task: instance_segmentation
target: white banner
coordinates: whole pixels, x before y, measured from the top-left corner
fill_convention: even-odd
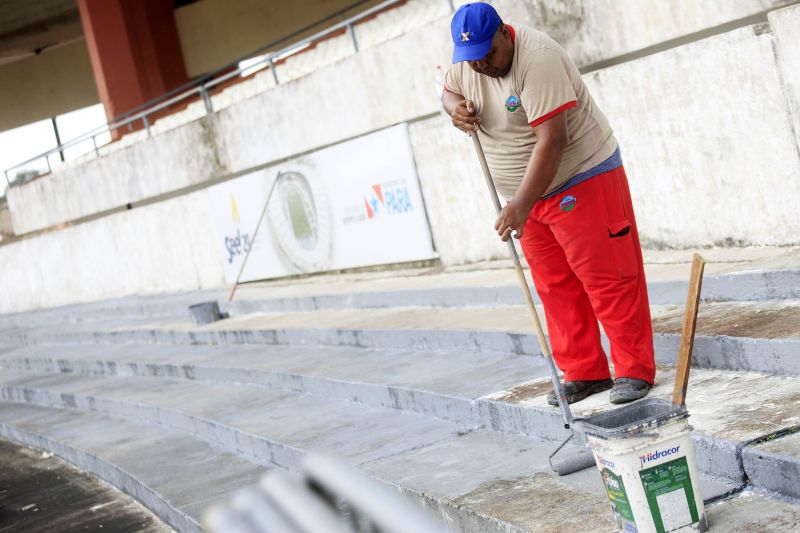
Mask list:
[[[310,154],[209,188],[210,202],[225,268],[226,281],[234,283],[247,251],[252,248],[240,281],[265,279],[295,274],[436,258],[423,205],[406,125],[402,124],[330,147]],[[257,234],[256,227],[273,183],[274,189]]]

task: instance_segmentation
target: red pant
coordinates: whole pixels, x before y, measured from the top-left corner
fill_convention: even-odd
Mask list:
[[[616,376],[642,379],[652,384],[655,376],[655,368],[651,319],[641,250],[627,181],[623,166],[611,171],[598,175],[551,198],[537,202],[526,224],[520,242],[531,269],[535,286],[544,306],[555,363],[564,371],[566,380],[596,380],[610,377],[607,359],[600,342],[599,320],[610,342],[612,359]]]

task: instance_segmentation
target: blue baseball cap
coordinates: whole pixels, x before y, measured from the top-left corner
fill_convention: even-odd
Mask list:
[[[491,49],[493,37],[502,23],[501,19],[494,8],[486,3],[479,2],[464,4],[457,10],[451,22],[451,33],[454,45],[453,63],[470,60],[479,60],[486,56]]]

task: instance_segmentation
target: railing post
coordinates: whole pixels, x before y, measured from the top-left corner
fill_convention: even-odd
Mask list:
[[[211,100],[209,94],[204,85],[200,85],[199,90],[204,102],[205,108],[207,114],[213,114],[213,108]]]
[[[5,178],[9,187],[10,185],[11,187],[11,183],[8,176],[8,170],[4,170]]]
[[[146,114],[142,118],[144,129],[145,127],[148,137],[152,136],[151,134],[149,121]]]
[[[52,170],[51,165],[49,159],[49,154],[47,155],[45,155],[45,157],[47,164],[48,169],[48,173],[52,173]]]
[[[349,21],[347,24],[347,31],[349,32],[354,48],[355,52],[359,51],[357,39],[355,33],[353,24]]]
[[[269,63],[269,65],[275,84],[278,85],[279,83],[275,67],[274,60],[272,55],[270,55],[268,59]]]
[[[99,150],[96,142],[96,138],[95,135],[92,135],[92,140],[94,148],[95,153],[98,158],[99,156]]]
[[[59,154],[61,162],[65,162],[65,159],[60,137],[59,128],[58,130],[57,122],[55,117],[51,117],[51,121],[57,143],[57,147]]]

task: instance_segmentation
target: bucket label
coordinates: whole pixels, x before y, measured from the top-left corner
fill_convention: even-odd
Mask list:
[[[686,457],[684,456],[666,463],[640,471],[640,476],[653,520],[658,533],[666,533],[699,522],[699,517],[695,502],[695,498]]]
[[[635,533],[639,530],[636,527],[630,503],[621,476],[614,474],[611,470],[604,468],[601,473],[614,514],[618,521],[618,525],[623,532],[630,533]]]

